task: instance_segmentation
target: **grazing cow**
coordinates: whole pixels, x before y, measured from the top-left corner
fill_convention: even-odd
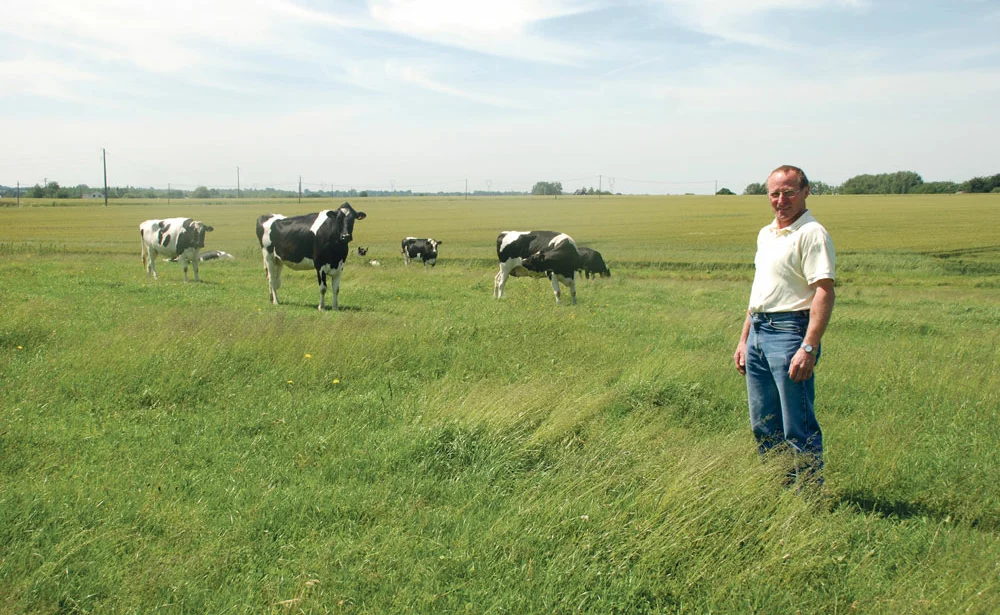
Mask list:
[[[429,264],[434,268],[438,254],[438,248],[443,242],[431,238],[423,239],[425,238],[406,237],[401,243],[402,253],[404,257],[405,264],[408,265],[411,259],[415,259],[419,258],[423,263],[425,267]]]
[[[590,248],[581,246],[577,248],[582,262],[580,268],[588,279],[592,277],[609,277],[611,273],[599,252]]]
[[[358,256],[363,256],[367,255],[368,247],[363,247],[359,246],[358,248],[357,246],[357,252]]]
[[[580,257],[573,239],[566,234],[549,231],[504,231],[497,237],[497,251],[499,262],[499,271],[495,277],[494,297],[501,298],[508,276],[525,276],[540,277],[547,276],[551,281],[556,302],[560,303],[560,281],[571,289],[572,303],[576,305],[575,271],[580,268]]]
[[[281,272],[284,265],[294,270],[315,269],[320,293],[319,310],[325,310],[325,299],[328,275],[332,282],[332,309],[337,311],[340,280],[352,238],[355,221],[365,219],[366,213],[354,210],[350,204],[346,202],[337,209],[291,217],[275,214],[266,214],[259,217],[256,228],[268,281],[270,298],[275,305],[279,304],[277,292],[281,284]]]
[[[183,267],[185,282],[188,282],[188,264],[192,263],[195,281],[199,282],[199,250],[204,247],[205,232],[214,231],[213,227],[192,219],[179,217],[160,220],[147,220],[140,224],[141,254],[143,265],[148,275],[152,275],[154,279],[159,279],[155,267],[155,260],[158,255],[176,257]]]

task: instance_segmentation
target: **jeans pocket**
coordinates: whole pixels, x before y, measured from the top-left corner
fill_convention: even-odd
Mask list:
[[[804,327],[796,322],[784,320],[782,321],[770,321],[768,323],[773,330],[780,332],[796,333],[801,335],[804,334]]]

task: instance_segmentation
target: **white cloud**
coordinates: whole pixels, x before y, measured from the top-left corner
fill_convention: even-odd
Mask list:
[[[800,11],[835,8],[846,9],[862,9],[868,6],[868,0],[660,0],[681,24],[693,30],[725,41],[778,50],[788,51],[796,48],[795,44],[787,40],[776,26],[773,32],[763,32],[758,29],[758,18],[783,10]]]
[[[418,39],[497,56],[517,58],[549,63],[568,64],[576,63],[589,56],[588,52],[584,49],[541,37],[532,32],[532,26],[545,20],[587,12],[595,7],[595,3],[565,0],[370,0],[370,12],[374,21],[383,29]]]
[[[70,68],[63,64],[32,58],[4,61],[0,62],[0,97],[19,92],[28,93],[35,96],[71,101],[80,100],[81,96],[72,85],[98,81],[100,77],[88,72]]]
[[[468,91],[441,83],[428,76],[424,70],[415,66],[394,60],[385,62],[385,72],[387,77],[392,80],[413,84],[428,90],[493,106],[500,107],[514,108],[519,106],[511,101],[501,98]]]

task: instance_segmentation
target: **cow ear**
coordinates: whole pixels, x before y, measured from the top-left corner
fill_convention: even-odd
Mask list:
[[[361,212],[359,211],[356,216],[356,220],[361,220],[366,218],[366,216],[365,212]]]
[[[330,218],[337,218],[339,213],[339,210],[328,210],[326,215]]]
[[[214,231],[214,227],[210,226],[204,226],[204,230],[207,232],[209,232]]]

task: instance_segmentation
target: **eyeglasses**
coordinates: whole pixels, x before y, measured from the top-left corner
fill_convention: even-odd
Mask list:
[[[768,196],[773,200],[777,200],[782,196],[787,199],[791,199],[800,194],[803,190],[800,189],[796,190],[790,190],[778,191],[770,192]]]

